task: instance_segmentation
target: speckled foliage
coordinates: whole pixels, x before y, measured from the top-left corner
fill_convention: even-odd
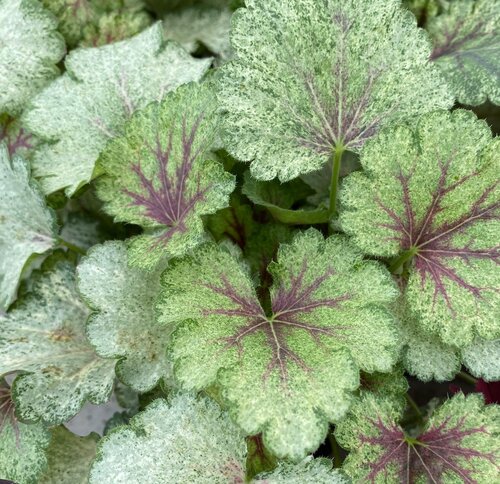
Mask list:
[[[216,140],[220,122],[212,88],[207,82],[201,85],[192,83],[179,89],[160,104],[153,104],[140,112],[127,124],[124,136],[114,139],[102,153],[99,162],[106,175],[98,183],[98,194],[105,203],[105,209],[119,221],[135,223],[144,227],[144,234],[130,240],[129,258],[132,264],[143,268],[152,269],[161,259],[182,255],[203,241],[205,236],[201,216],[213,213],[229,204],[229,196],[235,185],[234,176],[225,172],[221,164],[208,152]]]
[[[15,406],[12,400],[10,388],[2,379],[0,385],[0,478],[9,479],[19,484],[34,484],[38,482],[38,476],[47,466],[47,460],[45,452],[50,440],[50,434],[43,424],[27,425],[18,421],[15,415]]]
[[[341,217],[342,227],[365,253],[385,257],[406,257],[409,261],[403,266],[402,283],[407,307],[419,330],[442,339],[443,343],[464,348],[476,338],[495,339],[500,335],[499,292],[500,283],[498,270],[500,226],[499,220],[500,192],[498,177],[500,162],[498,139],[492,140],[487,124],[477,120],[471,112],[458,110],[453,113],[438,112],[422,117],[416,127],[402,126],[384,132],[363,151],[361,158],[364,171],[351,174],[345,182],[341,198],[345,209]]]
[[[460,483],[482,483],[495,482],[498,476],[500,425],[499,405],[485,406],[480,395],[465,396],[459,393],[439,407],[433,414],[423,428],[407,432],[398,423],[402,412],[386,401],[367,396],[354,405],[349,416],[337,426],[335,434],[340,444],[351,451],[345,462],[344,469],[354,482],[396,484],[403,482],[410,484],[416,484],[428,482],[445,484]]]
[[[312,229],[296,236],[290,245],[281,245],[276,260],[267,267],[273,279],[267,303],[259,302],[247,265],[227,251],[213,244],[204,245],[191,256],[172,262],[162,278],[163,291],[158,304],[159,322],[164,324],[185,321],[174,333],[171,350],[176,376],[184,388],[199,390],[218,383],[236,421],[250,435],[263,432],[265,445],[278,456],[298,460],[317,448],[326,435],[328,422],[336,420],[344,415],[359,384],[359,368],[368,371],[389,371],[398,354],[398,338],[392,317],[385,308],[397,294],[388,274],[377,262],[362,262],[360,254],[342,237],[334,237],[324,240],[320,233]],[[375,330],[378,338],[371,338]]]
[[[48,194],[64,188],[68,196],[93,178],[95,161],[108,140],[121,134],[125,123],[136,110],[146,106],[149,102],[161,100],[166,93],[184,83],[199,79],[210,66],[211,59],[194,59],[176,44],[163,42],[161,24],[156,24],[133,38],[102,47],[72,51],[65,59],[66,73],[53,82],[31,102],[29,111],[25,114],[23,120],[28,129],[46,142],[35,154],[33,164],[34,175],[39,178],[44,192]]]
[[[19,114],[29,99],[58,75],[59,71],[56,65],[65,54],[65,47],[63,39],[56,31],[57,21],[49,12],[45,10],[37,0],[0,0],[0,114],[6,112],[12,115]]]
[[[425,26],[430,34],[433,44],[431,59],[440,69],[459,102],[470,105],[479,105],[488,98],[495,104],[500,104],[500,34],[499,30],[500,18],[500,0],[452,0],[445,3],[445,7],[439,15],[431,17]]]
[[[16,404],[17,415],[24,421],[33,422],[40,420],[53,424],[67,421],[77,413],[87,399],[96,404],[107,400],[112,389],[115,362],[98,357],[86,339],[85,326],[88,310],[79,298],[75,285],[74,265],[59,254],[55,254],[46,264],[43,271],[34,276],[32,290],[19,300],[9,313],[0,317],[0,376],[20,371],[13,384],[13,398]]]
[[[90,484],[129,484],[133,482],[145,482],[149,484],[203,482],[220,484],[244,482],[245,470],[246,443],[241,432],[220,409],[215,403],[206,398],[196,398],[187,394],[172,397],[169,403],[161,399],[156,400],[143,412],[134,417],[129,426],[119,428],[103,439],[99,447],[97,459],[92,468],[90,476]]]
[[[16,297],[17,289],[23,268],[32,255],[44,253],[51,249],[56,243],[57,226],[54,213],[47,207],[39,186],[31,177],[29,164],[17,154],[10,158],[8,147],[5,143],[0,143],[0,311],[6,309]]]
[[[146,272],[136,268],[128,267],[126,246],[123,242],[111,241],[103,245],[95,246],[80,264],[77,271],[78,287],[83,298],[94,311],[87,324],[87,336],[99,355],[105,358],[119,358],[115,373],[125,384],[140,392],[151,390],[162,378],[166,380],[170,378],[171,370],[166,358],[165,350],[170,334],[169,328],[162,327],[155,322],[153,303],[159,291],[160,274],[164,268],[162,264],[154,270]]]
[[[234,61],[223,67],[219,99],[226,112],[226,148],[240,160],[251,161],[252,176],[265,180],[277,177],[285,181],[320,168],[330,157],[335,147],[340,145],[356,152],[384,125],[438,108],[449,108],[453,102],[436,67],[428,63],[430,46],[424,32],[417,29],[414,17],[400,6],[400,0],[377,0],[366,2],[355,0],[248,0],[246,6],[234,14],[231,37],[232,46],[235,52]]]

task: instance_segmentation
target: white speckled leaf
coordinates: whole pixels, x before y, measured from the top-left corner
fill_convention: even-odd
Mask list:
[[[188,52],[195,52],[200,44],[204,45],[209,51],[220,56],[221,60],[228,60],[231,54],[231,48],[229,38],[230,27],[232,12],[227,8],[220,9],[208,7],[197,6],[184,9],[168,14],[163,18],[163,22],[165,37],[179,42]]]
[[[92,433],[85,437],[81,437],[74,434],[63,426],[52,428],[51,433],[52,436],[50,445],[47,450],[47,455],[48,467],[36,484],[87,484],[90,468],[96,454],[97,443],[99,439],[98,434]]]
[[[441,111],[422,116],[417,124],[389,129],[367,144],[361,155],[361,162],[365,171],[351,174],[344,181],[341,198],[344,209],[341,215],[342,227],[366,254],[384,257],[409,257],[402,269],[409,274],[404,289],[404,299],[412,320],[419,330],[432,338],[440,338],[443,343],[462,348],[472,343],[475,338],[494,339],[500,337],[500,272],[497,267],[500,257],[500,185],[498,175],[500,171],[500,138],[492,138],[488,126],[469,111],[457,110],[452,113]]]
[[[296,464],[285,462],[280,462],[277,468],[271,472],[258,475],[251,483],[272,484],[347,484],[351,481],[337,469],[333,470],[333,466],[330,460],[321,458],[315,459],[309,457]]]
[[[64,188],[68,197],[92,178],[96,159],[108,140],[122,133],[124,125],[134,111],[143,107],[152,101],[159,100],[169,91],[184,83],[199,79],[210,66],[211,59],[194,59],[175,43],[163,44],[161,24],[158,23],[133,38],[101,47],[75,50],[65,59],[66,73],[54,82],[32,101],[30,109],[23,117],[27,128],[46,142],[35,154],[33,167],[35,175],[39,178],[45,193],[51,193]]]
[[[240,160],[251,161],[252,175],[261,180],[268,180],[278,176],[283,182],[318,169],[330,158],[335,146],[342,145],[355,152],[384,125],[438,108],[449,108],[452,104],[452,98],[437,68],[429,63],[430,45],[425,33],[417,28],[413,15],[401,7],[400,0],[287,0],[251,0],[246,2],[247,8],[234,13],[231,36],[235,59],[223,67],[219,99],[226,112],[226,148]]]
[[[432,39],[434,46],[431,56],[432,61],[439,67],[458,101],[465,104],[474,105],[482,104],[488,97],[494,104],[500,104],[500,0],[453,0],[446,2],[444,10],[441,14],[433,17],[426,23],[426,27]]]
[[[56,65],[65,53],[65,47],[63,39],[57,31],[57,20],[35,0],[0,0],[0,113],[19,114],[31,97],[58,75],[59,71]]]
[[[258,298],[248,267],[226,250],[213,244],[205,244],[190,256],[172,262],[162,276],[163,291],[158,302],[159,322],[165,324],[183,321],[172,337],[171,351],[176,377],[185,388],[200,390],[218,383],[236,421],[250,436],[262,432],[265,445],[277,456],[300,460],[315,450],[325,438],[329,422],[337,420],[345,414],[351,401],[351,392],[359,386],[359,368],[369,372],[390,370],[398,355],[398,338],[392,317],[385,308],[398,294],[388,274],[379,263],[364,261],[343,236],[331,237],[325,241],[318,231],[311,229],[297,235],[289,245],[280,245],[276,261],[269,265],[268,270],[274,281],[270,291],[271,310],[266,314]]]
[[[17,376],[13,384],[13,395],[18,416],[25,421],[36,421],[40,419],[52,424],[64,422],[76,414],[86,400],[99,404],[107,400],[112,390],[115,362],[98,357],[86,339],[85,330],[88,311],[76,291],[74,266],[57,253],[45,265],[45,270],[35,276],[31,292],[25,295],[8,314],[0,317],[0,376],[17,371],[27,372]]]
[[[124,135],[109,143],[99,159],[99,165],[106,173],[98,182],[98,195],[105,202],[104,209],[118,221],[141,225],[145,230],[143,234],[132,238],[129,244],[129,262],[133,265],[152,271],[162,259],[183,255],[206,239],[201,216],[214,213],[229,204],[229,197],[235,186],[235,177],[224,171],[222,164],[214,160],[210,150],[217,138],[221,126],[212,86],[206,82],[202,84],[193,83],[183,86],[167,96],[161,104],[154,103],[137,113],[126,126]]]
[[[153,388],[161,378],[169,380],[171,369],[166,356],[166,348],[172,328],[159,325],[155,320],[153,303],[159,291],[160,275],[165,265],[161,265],[152,271],[145,271],[128,266],[126,246],[124,242],[113,241],[94,247],[79,265],[77,270],[78,286],[83,298],[95,312],[90,317],[87,327],[87,333],[89,340],[99,355],[105,358],[119,358],[116,369],[117,376],[127,385],[140,392],[145,392]]]
[[[48,466],[45,452],[50,440],[49,432],[42,423],[29,425],[19,422],[14,415],[15,408],[11,398],[10,390],[4,381],[0,381],[0,479],[9,479],[18,484],[33,484],[38,483],[38,475]]]
[[[462,358],[465,365],[473,375],[486,381],[500,381],[500,339],[488,341],[478,339],[462,351]]]
[[[407,432],[398,424],[403,413],[388,401],[376,399],[371,395],[367,395],[353,406],[348,417],[337,426],[335,434],[339,444],[351,452],[343,463],[343,468],[355,483],[399,484],[403,482],[456,484],[461,483],[485,483],[498,481],[498,468],[500,428],[500,405],[485,405],[482,396],[475,394],[465,396],[459,392],[435,410],[422,428]]]
[[[6,309],[15,298],[22,270],[30,257],[34,254],[40,254],[47,251],[55,245],[57,227],[54,214],[46,205],[37,183],[32,180],[28,163],[17,155],[10,159],[6,145],[0,143],[0,310]]]
[[[206,398],[197,399],[189,394],[173,396],[169,404],[164,399],[158,399],[148,406],[145,411],[135,416],[128,426],[117,429],[104,438],[99,446],[98,457],[91,470],[90,484],[127,484],[143,482],[150,484],[181,483],[197,483],[226,484],[232,482],[244,482],[245,472],[246,443],[243,434],[230,420],[213,401]]]

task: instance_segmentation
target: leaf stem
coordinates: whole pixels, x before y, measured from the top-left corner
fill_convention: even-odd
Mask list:
[[[336,205],[338,194],[340,172],[342,156],[346,148],[343,145],[337,144],[334,153],[333,158],[332,175],[330,187],[330,199],[329,212],[330,218],[335,215],[336,211]]]
[[[65,247],[74,252],[81,255],[86,255],[86,251],[83,249],[61,238],[58,238],[58,244]]]
[[[412,258],[416,255],[418,251],[418,247],[411,247],[411,248],[403,252],[389,263],[389,271],[394,274],[401,266]]]
[[[413,399],[407,392],[405,395],[406,400],[409,405],[414,411],[419,421],[423,422],[423,416],[419,407]]]
[[[328,439],[330,444],[331,450],[332,451],[333,463],[334,468],[341,468],[342,464],[342,460],[340,452],[340,448],[336,439],[332,430],[328,435]]]
[[[473,377],[467,373],[463,371],[461,371],[457,373],[457,377],[461,378],[461,379],[470,384],[475,386],[477,383],[477,379]]]

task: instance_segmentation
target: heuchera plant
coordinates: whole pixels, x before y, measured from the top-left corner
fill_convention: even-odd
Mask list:
[[[0,479],[20,484],[196,483],[205,484],[494,483],[500,474],[500,412],[497,389],[500,378],[500,144],[498,140],[500,91],[500,0],[207,0],[203,1],[77,0],[0,0]],[[80,425],[84,411],[98,415],[105,403],[115,412],[103,425]]]

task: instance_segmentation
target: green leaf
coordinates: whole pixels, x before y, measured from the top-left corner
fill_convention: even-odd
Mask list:
[[[76,292],[74,266],[57,253],[45,265],[45,270],[35,276],[31,291],[18,301],[12,310],[4,316],[0,316],[0,375],[20,371],[13,384],[13,392],[17,413],[22,420],[32,422],[40,419],[52,425],[66,421],[76,414],[86,400],[98,404],[107,400],[112,390],[115,362],[99,358],[87,341],[85,333],[88,311]]]
[[[28,425],[18,421],[15,415],[15,407],[11,397],[10,389],[2,379],[0,385],[0,478],[13,480],[18,484],[33,484],[38,483],[38,476],[47,467],[47,460],[45,454],[45,450],[49,444],[50,435],[47,429],[41,424]]]
[[[101,156],[100,163],[106,175],[98,183],[98,194],[105,203],[105,209],[119,221],[138,224],[145,228],[145,233],[131,239],[129,256],[131,264],[152,270],[161,259],[182,255],[206,239],[201,216],[213,213],[229,204],[229,196],[235,186],[234,176],[226,173],[220,163],[210,159],[209,151],[216,139],[220,122],[213,93],[208,82],[201,85],[192,83],[171,93],[161,104],[153,103],[133,117],[126,127],[125,135],[108,144]]]
[[[60,234],[61,239],[74,245],[85,251],[97,244],[104,242],[108,235],[103,228],[101,222],[84,211],[66,211],[62,213],[63,223]]]
[[[392,317],[385,308],[398,294],[389,276],[377,262],[363,261],[360,254],[342,237],[331,237],[325,241],[318,231],[311,229],[297,235],[291,244],[280,246],[277,258],[268,268],[274,282],[270,290],[270,308],[267,314],[258,299],[248,267],[225,250],[213,244],[206,244],[189,256],[171,263],[162,276],[163,291],[158,302],[158,322],[168,324],[184,321],[174,333],[171,352],[176,376],[184,388],[199,390],[218,384],[237,422],[249,436],[263,432],[264,444],[277,456],[299,460],[316,449],[326,436],[328,423],[343,417],[351,401],[351,393],[359,386],[359,368],[368,371],[389,371],[398,356],[398,338]]]
[[[0,0],[0,114],[6,112],[12,115],[19,114],[31,98],[60,73],[56,65],[65,54],[65,47],[63,39],[57,32],[57,21],[35,0]]]
[[[296,464],[285,462],[281,462],[274,471],[259,475],[251,482],[255,483],[276,484],[302,484],[306,483],[323,484],[348,484],[349,480],[338,470],[333,470],[331,461],[321,458],[315,459],[309,457]]]
[[[381,398],[391,398],[395,400],[404,400],[404,395],[408,390],[409,386],[404,374],[404,368],[399,364],[391,373],[381,373],[377,372],[373,373],[362,373],[361,376],[359,393],[362,397],[366,392]]]
[[[95,161],[109,139],[122,134],[125,123],[135,111],[155,100],[159,100],[169,91],[184,83],[199,79],[210,66],[211,59],[193,59],[181,48],[173,43],[163,44],[161,24],[157,24],[131,39],[97,48],[79,49],[71,52],[65,60],[66,72],[32,101],[30,110],[24,115],[24,123],[29,130],[46,142],[35,154],[33,168],[36,177],[40,179],[44,192],[48,194],[63,189],[69,197],[93,177]]]
[[[235,53],[234,61],[223,66],[219,99],[226,112],[225,147],[238,159],[251,162],[252,175],[261,180],[269,180],[277,176],[283,182],[320,168],[330,158],[337,145],[355,152],[384,125],[439,108],[451,108],[452,98],[436,67],[428,63],[430,47],[424,32],[417,29],[414,17],[402,8],[399,0],[377,0],[366,2],[355,0],[288,0],[248,0],[246,8],[235,12],[232,24],[231,42]]]
[[[293,180],[285,185],[281,185],[278,181],[261,182],[252,177],[248,171],[245,175],[242,193],[248,197],[251,201],[257,205],[265,207],[275,219],[283,223],[297,225],[303,224],[310,225],[324,223],[328,222],[329,218],[328,210],[320,208],[318,209],[301,209],[293,210],[291,208],[295,201],[305,198],[312,193],[302,180],[299,179]]]
[[[59,22],[58,29],[63,35],[69,47],[73,48],[77,46],[90,46],[94,47],[122,40],[138,33],[151,23],[151,17],[145,12],[143,1],[137,0],[42,0],[43,5],[56,16]]]
[[[169,403],[162,399],[156,400],[132,419],[129,426],[119,428],[103,438],[99,447],[98,456],[91,470],[90,484],[128,484],[134,482],[146,482],[150,484],[175,483],[203,483],[224,484],[230,482],[244,482],[246,446],[244,438],[241,432],[220,409],[215,403],[205,397],[197,399],[189,394],[174,396]]]
[[[57,226],[54,213],[48,208],[37,184],[31,177],[29,166],[27,162],[17,155],[10,159],[6,145],[3,142],[0,146],[0,311],[7,308],[15,298],[22,271],[30,257],[34,254],[41,254],[46,252],[56,244],[57,233]]]
[[[52,439],[47,452],[48,468],[37,482],[40,484],[87,484],[91,464],[96,455],[97,442],[99,438],[98,434],[92,433],[85,437],[81,437],[77,436],[62,426],[51,429]]]
[[[442,13],[429,19],[425,27],[430,34],[433,44],[431,59],[440,69],[459,102],[471,105],[478,105],[484,102],[488,98],[495,104],[500,104],[500,84],[499,80],[500,62],[500,34],[498,28],[500,21],[500,0],[454,0],[446,3]]]
[[[171,370],[166,358],[165,349],[170,337],[170,330],[155,323],[153,303],[159,291],[160,274],[165,267],[161,265],[151,272],[147,272],[127,266],[127,254],[125,242],[111,241],[102,245],[94,247],[79,265],[77,270],[78,286],[83,298],[94,311],[88,321],[87,334],[90,342],[101,357],[119,359],[116,369],[117,376],[127,385],[140,392],[150,391],[161,378],[169,379]]]
[[[11,157],[15,154],[23,157],[24,158],[31,158],[32,150],[37,146],[37,141],[35,137],[24,129],[20,124],[18,120],[5,114],[0,116],[0,143],[5,142],[9,153]]]
[[[174,40],[180,43],[188,52],[193,53],[199,48],[200,44],[208,49],[210,52],[219,56],[221,60],[228,60],[231,55],[231,48],[229,40],[229,36],[232,12],[229,8],[217,8],[200,6],[196,7],[186,8],[179,11],[167,14],[163,19],[163,24],[166,38]]]
[[[499,292],[500,274],[498,270],[500,228],[499,139],[491,140],[491,134],[486,124],[467,111],[459,110],[452,113],[436,112],[422,117],[416,126],[403,126],[385,131],[365,147],[360,160],[366,173],[355,172],[346,179],[341,199],[345,209],[341,216],[342,227],[366,254],[385,257],[394,257],[393,270],[405,259],[402,277],[405,303],[417,329],[431,337],[439,336],[443,343],[461,348],[470,344],[475,338],[494,339],[500,336]]]
[[[500,339],[489,341],[478,339],[471,345],[465,348],[462,352],[462,359],[465,365],[472,374],[487,381],[500,381]]]
[[[337,426],[335,435],[340,444],[350,451],[343,468],[355,482],[391,483],[414,482],[454,483],[463,482],[494,482],[498,475],[498,441],[500,434],[500,407],[496,405],[485,406],[481,396],[473,393],[467,397],[459,393],[436,410],[422,429],[408,433],[397,423],[402,414],[388,402],[380,401],[369,395],[356,403],[348,417]]]

